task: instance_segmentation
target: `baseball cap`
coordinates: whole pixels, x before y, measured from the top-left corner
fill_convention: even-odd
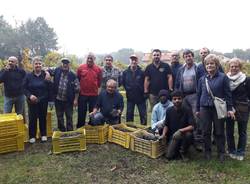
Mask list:
[[[62,57],[61,62],[65,64],[69,64],[70,62],[71,61],[67,58],[63,58]]]

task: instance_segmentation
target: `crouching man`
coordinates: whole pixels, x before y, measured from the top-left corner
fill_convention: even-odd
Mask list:
[[[160,102],[158,103],[153,107],[151,119],[151,125],[152,131],[160,134],[161,135],[163,131],[165,118],[166,111],[168,108],[173,106],[173,103],[168,99],[170,99],[168,91],[163,89],[162,91],[161,89],[158,95],[159,99]]]
[[[171,107],[166,110],[166,116],[164,124],[163,135],[159,138],[167,138],[168,146],[168,148],[166,152],[166,156],[168,160],[174,159],[179,157],[183,158],[185,157],[189,147],[191,145],[193,137],[193,129],[194,119],[191,111],[182,107],[183,94],[179,91],[174,91],[171,95],[174,106]]]
[[[98,97],[97,102],[94,109],[93,110],[90,114],[90,124],[92,125],[96,125],[101,124],[105,122],[109,124],[116,124],[120,123],[120,119],[124,106],[123,98],[121,94],[117,91],[117,83],[114,79],[109,79],[106,84],[106,90],[101,91],[101,92]],[[97,122],[95,118],[99,119],[98,120]]]

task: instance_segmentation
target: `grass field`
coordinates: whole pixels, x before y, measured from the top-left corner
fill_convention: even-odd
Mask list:
[[[176,183],[187,184],[212,183],[245,184],[250,183],[250,152],[248,151],[245,161],[237,161],[227,158],[224,164],[220,164],[216,158],[215,150],[212,160],[208,162],[203,160],[202,153],[198,153],[192,147],[190,151],[190,160],[184,162],[179,160],[175,161],[168,161],[163,157],[156,159],[152,159],[141,154],[130,151],[114,144],[109,143],[102,145],[87,145],[87,151],[83,152],[75,152],[57,155],[51,154],[51,139],[46,143],[35,143],[34,145],[26,144],[24,152],[18,152],[0,155],[0,184],[14,183],[21,184],[27,184],[31,183],[40,184],[48,184],[53,183],[57,184],[64,183],[129,183],[133,184],[140,183],[162,183],[169,184]],[[1,108],[2,106],[2,98],[0,97]]]

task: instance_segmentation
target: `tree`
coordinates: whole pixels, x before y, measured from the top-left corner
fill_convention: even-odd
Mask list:
[[[8,57],[12,55],[18,55],[19,50],[17,46],[17,34],[16,30],[11,27],[11,25],[10,25],[4,20],[3,16],[0,16],[0,57],[1,59],[5,59]]]
[[[33,20],[29,19],[26,23],[21,25],[18,30],[19,34],[19,42],[22,48],[30,48],[32,55],[39,55],[44,56],[50,51],[57,50],[57,36],[53,29],[48,25],[43,17],[39,17],[35,20]]]

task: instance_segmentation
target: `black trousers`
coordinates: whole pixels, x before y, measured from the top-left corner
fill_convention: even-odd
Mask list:
[[[134,120],[134,113],[135,105],[137,105],[139,113],[140,119],[140,121],[142,125],[146,125],[147,123],[147,116],[146,105],[146,101],[143,102],[138,104],[139,103],[135,103],[131,101],[127,101],[127,105],[126,120],[128,122],[133,122]]]
[[[73,103],[68,102],[66,101],[56,100],[55,103],[56,113],[57,117],[58,127],[59,130],[64,132],[65,131],[72,131],[73,129],[73,122],[72,118],[73,112]],[[64,112],[66,116],[66,127],[65,129],[64,120]]]
[[[43,102],[43,101],[36,104],[29,104],[28,102],[28,107],[29,125],[29,136],[30,138],[34,138],[36,137],[37,129],[37,121],[39,118],[39,127],[41,136],[45,136],[47,135],[46,128],[46,122],[47,112],[48,102]]]
[[[225,119],[218,119],[217,114],[215,107],[201,107],[201,112],[200,110],[201,116],[201,117],[203,120],[203,125],[204,143],[204,148],[205,152],[211,152],[211,139],[212,123],[213,123],[215,139],[217,147],[217,150],[218,154],[224,154],[225,152]]]
[[[80,95],[78,99],[78,119],[77,128],[79,128],[85,125],[87,110],[90,112],[92,112],[97,100],[97,96],[84,96]]]

